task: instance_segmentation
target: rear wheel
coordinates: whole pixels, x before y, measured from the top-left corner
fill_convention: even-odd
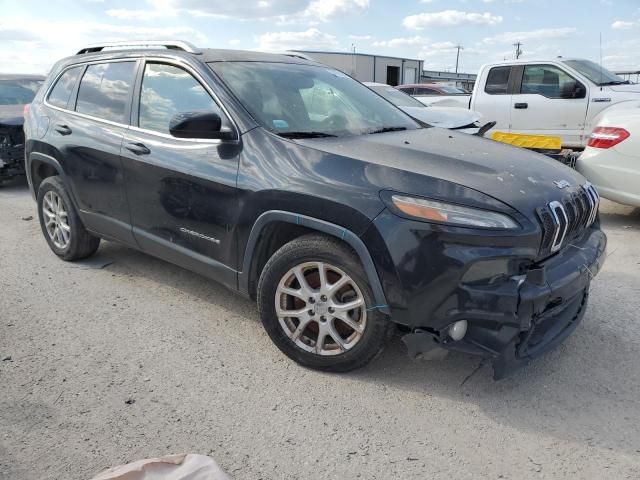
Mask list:
[[[40,185],[37,198],[39,219],[44,236],[52,251],[64,260],[71,261],[85,258],[96,252],[101,239],[90,234],[84,227],[68,195],[61,179],[57,176],[45,178]]]
[[[348,371],[362,366],[370,361],[382,350],[390,330],[390,321],[376,309],[370,309],[375,305],[372,292],[365,273],[358,259],[346,245],[329,237],[318,235],[309,235],[297,239],[284,246],[274,254],[263,270],[258,287],[258,303],[264,327],[271,338],[283,353],[302,365],[312,368],[330,371]]]

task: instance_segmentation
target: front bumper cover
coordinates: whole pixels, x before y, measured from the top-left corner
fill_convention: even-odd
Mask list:
[[[601,268],[605,259],[606,237],[601,230],[591,229],[585,239],[577,245],[570,245],[553,257],[531,268],[527,274],[511,280],[518,283],[514,296],[508,294],[509,289],[496,287],[492,292],[484,288],[471,294],[488,296],[488,304],[505,306],[512,305],[514,309],[511,321],[505,321],[504,308],[498,317],[492,316],[490,312],[468,312],[468,331],[461,341],[453,341],[444,330],[438,331],[417,328],[403,338],[411,356],[444,349],[463,351],[492,359],[495,379],[500,379],[557,346],[573,332],[584,316],[591,281]],[[459,318],[464,317],[464,312],[458,312]]]

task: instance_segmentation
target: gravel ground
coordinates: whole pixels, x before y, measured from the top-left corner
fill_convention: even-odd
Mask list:
[[[95,261],[77,264],[63,263],[49,251],[40,231],[34,204],[23,183],[0,187],[0,479],[88,479],[107,467],[138,459],[173,453],[190,452],[210,455],[236,479],[368,479],[561,478],[608,479],[640,478],[640,211],[605,202],[602,216],[610,241],[608,262],[593,284],[591,300],[584,322],[565,344],[514,376],[497,383],[492,380],[490,366],[481,366],[477,358],[455,353],[438,362],[408,360],[403,345],[395,339],[380,358],[367,368],[343,376],[305,370],[285,358],[271,343],[260,324],[254,305],[205,278],[116,244],[103,242]],[[114,262],[103,268],[96,268],[100,262]]]

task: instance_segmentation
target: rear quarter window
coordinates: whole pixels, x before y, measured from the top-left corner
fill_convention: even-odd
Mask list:
[[[76,105],[76,112],[89,115],[106,120],[125,124],[125,114],[135,73],[135,62],[114,62],[90,65],[87,69],[80,83]]]
[[[509,79],[511,71],[511,66],[504,66],[502,67],[495,67],[491,68],[488,74],[485,89],[485,93],[493,95],[508,94]]]
[[[78,66],[66,70],[59,78],[51,91],[47,100],[49,104],[61,108],[67,108],[70,97],[83,67]]]

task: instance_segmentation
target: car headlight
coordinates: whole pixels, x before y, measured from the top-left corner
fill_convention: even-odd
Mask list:
[[[452,204],[421,198],[399,195],[392,195],[391,199],[395,207],[403,213],[416,219],[447,224],[457,226],[509,230],[520,228],[519,224],[507,215],[491,211]]]

